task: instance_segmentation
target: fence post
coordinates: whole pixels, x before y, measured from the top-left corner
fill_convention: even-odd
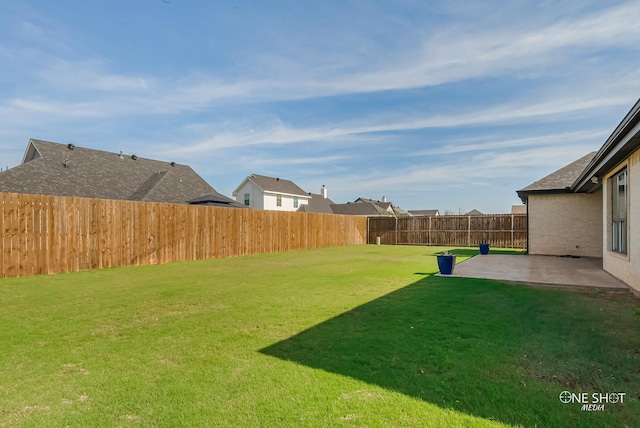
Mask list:
[[[395,217],[395,244],[397,247],[398,243],[398,217]]]
[[[511,248],[514,248],[514,216],[512,213],[511,218]]]
[[[368,244],[369,244],[370,228],[370,219],[371,218],[367,217],[367,229],[365,242]]]
[[[469,214],[468,219],[468,247],[471,247],[471,217]]]
[[[431,246],[432,244],[432,218],[433,217],[429,216],[429,221],[428,238],[428,245]]]

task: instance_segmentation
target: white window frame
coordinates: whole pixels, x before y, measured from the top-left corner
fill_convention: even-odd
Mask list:
[[[611,250],[618,253],[627,254],[628,248],[628,205],[629,201],[628,182],[628,169],[625,167],[611,177],[611,223],[612,229]]]

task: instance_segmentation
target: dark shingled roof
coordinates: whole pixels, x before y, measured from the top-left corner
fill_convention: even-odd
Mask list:
[[[187,165],[165,162],[126,155],[34,139],[30,139],[22,164],[0,173],[0,192],[8,192],[110,199],[133,200],[156,202],[181,203],[205,195],[215,195],[230,200],[217,192]]]
[[[221,195],[206,195],[204,196],[187,201],[188,204],[196,205],[213,206],[225,207],[242,208],[249,208],[240,203],[236,201]]]
[[[335,212],[331,209],[331,205],[335,203],[330,198],[324,198],[323,195],[310,193],[308,194],[311,198],[308,204],[302,204],[299,209],[298,212],[319,213],[332,214]]]
[[[526,199],[527,195],[531,193],[568,192],[575,181],[578,177],[592,160],[597,153],[595,151],[588,154],[566,166],[548,175],[518,191],[517,192],[521,199]]]
[[[630,157],[636,150],[640,149],[640,134],[637,130],[640,119],[640,98],[634,105],[608,138],[598,152],[593,152],[516,192],[523,202],[527,204],[528,194],[541,193],[590,193],[602,186],[602,178],[622,161]]]
[[[394,215],[401,217],[410,216],[414,216],[411,213],[396,206],[392,202],[384,201],[386,202],[365,198],[360,197],[353,202],[359,204],[365,203],[366,204],[372,204],[384,211],[383,215],[391,214],[390,210],[392,210]]]
[[[358,215],[365,216],[363,215],[373,216],[384,215],[391,216],[392,214],[376,204],[368,202],[356,202],[358,203],[336,204],[331,205],[331,208],[335,214],[350,215]]]
[[[474,210],[469,211],[463,215],[471,216],[474,215],[483,215],[483,213],[476,209],[472,209]]]
[[[289,180],[259,175],[257,174],[253,174],[246,178],[249,179],[264,191],[287,194],[310,197],[307,193],[296,184]]]

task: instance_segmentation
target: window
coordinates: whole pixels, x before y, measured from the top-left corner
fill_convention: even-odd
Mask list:
[[[294,208],[298,208],[299,204],[299,200],[297,196],[294,196],[294,200],[293,202],[294,204]]]
[[[250,204],[250,195],[249,193],[245,193],[244,196],[244,204],[245,206],[249,206]]]
[[[277,206],[280,207],[282,206],[282,195],[278,194],[277,193],[276,198],[277,198],[276,203]]]
[[[611,190],[612,198],[612,251],[614,251],[625,254],[627,253],[627,168],[618,173],[612,177],[612,186]]]

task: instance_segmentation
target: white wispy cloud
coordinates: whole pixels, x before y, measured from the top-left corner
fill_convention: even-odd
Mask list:
[[[357,188],[364,192],[378,192],[383,191],[390,194],[398,189],[410,188],[416,192],[440,190],[461,185],[475,187],[491,181],[508,179],[508,184],[512,185],[514,177],[522,176],[525,170],[530,179],[525,178],[525,182],[531,182],[557,169],[555,165],[563,166],[589,152],[589,148],[585,147],[583,152],[577,151],[575,146],[564,146],[560,145],[555,147],[533,148],[505,153],[498,152],[481,154],[477,156],[454,158],[443,164],[433,165],[416,165],[396,170],[381,170],[363,174],[355,174],[346,179],[329,183],[334,186],[344,187],[344,183],[348,183],[349,189]]]
[[[81,61],[72,61],[53,58],[47,60],[46,68],[39,70],[38,74],[43,81],[66,92],[89,91],[113,93],[120,92],[134,95],[145,90],[147,86],[144,76],[132,76],[120,73],[110,73],[105,70],[108,66],[108,60],[97,58],[93,58]]]
[[[131,75],[109,72],[109,62],[101,58],[86,58],[79,60],[59,59],[45,52],[39,65],[42,80],[55,85],[57,91],[64,92],[90,91],[109,92],[97,100],[90,98],[105,114],[174,114],[187,111],[200,111],[222,103],[237,103],[288,100],[416,88],[495,76],[521,70],[531,73],[538,69],[548,69],[550,63],[563,65],[572,70],[571,60],[584,49],[632,46],[640,44],[640,28],[636,23],[640,16],[640,5],[635,2],[627,3],[572,20],[567,19],[531,29],[508,25],[503,28],[476,28],[469,30],[457,28],[427,35],[422,43],[396,55],[395,61],[389,65],[385,62],[361,63],[358,68],[350,64],[347,71],[334,67],[323,69],[319,72],[314,69],[302,70],[300,65],[282,68],[277,78],[253,78],[247,74],[241,79],[202,72],[192,72],[180,77],[165,77],[151,75]],[[46,39],[45,29],[40,28],[33,33],[40,39]],[[288,58],[280,58],[283,63],[290,62]],[[36,24],[24,23],[30,28]]]
[[[607,99],[593,99],[589,96],[574,100],[554,99],[531,105],[526,104],[526,100],[488,108],[481,108],[467,113],[418,117],[381,122],[378,118],[362,118],[351,122],[327,124],[326,126],[313,128],[300,128],[286,125],[280,122],[269,124],[261,130],[242,130],[233,132],[209,130],[214,136],[190,143],[182,144],[178,149],[166,146],[159,151],[170,155],[178,152],[183,155],[190,153],[202,153],[223,148],[265,145],[263,144],[278,145],[314,141],[321,141],[327,144],[341,142],[343,138],[352,138],[358,135],[395,132],[431,128],[445,128],[480,125],[543,121],[548,120],[554,121],[564,114],[574,116],[581,114],[587,117],[592,114],[591,110],[600,111],[609,107],[629,105],[632,99],[629,94],[612,96]],[[491,147],[496,148],[529,144],[553,137],[535,136],[528,140],[484,143]],[[602,136],[604,131],[581,131],[556,137],[566,139],[593,138],[597,135]],[[459,145],[450,149],[452,152],[472,150],[474,146]],[[384,138],[377,141],[384,144]]]
[[[207,170],[228,172],[248,168],[283,172],[299,178],[315,189],[318,178],[341,194],[415,189],[425,193],[442,187],[443,178],[449,186],[472,187],[502,181],[512,186],[525,169],[533,180],[591,150],[613,130],[588,120],[614,116],[634,103],[640,90],[640,61],[636,60],[640,41],[640,2],[630,1],[586,6],[563,3],[562,14],[543,4],[545,13],[531,18],[539,6],[532,1],[522,5],[528,12],[520,13],[515,6],[506,6],[491,16],[466,11],[467,20],[452,20],[466,5],[412,5],[423,18],[435,7],[444,21],[424,23],[404,10],[391,18],[379,18],[379,9],[359,2],[360,10],[371,13],[376,25],[365,24],[354,31],[345,19],[322,26],[314,18],[284,29],[268,27],[274,46],[247,37],[240,49],[223,52],[230,65],[199,60],[181,63],[182,55],[176,55],[168,68],[151,61],[130,67],[131,52],[121,56],[108,49],[101,52],[83,38],[85,27],[65,28],[74,19],[50,18],[26,7],[15,18],[0,17],[1,80],[10,82],[0,88],[0,115],[5,125],[0,131],[0,144],[21,134],[45,138],[90,139],[91,144],[130,143],[155,157],[179,160]],[[202,38],[184,40],[206,57],[213,42],[204,43],[208,29],[200,28]],[[273,18],[285,21],[280,15],[255,21],[259,26]],[[307,30],[298,38],[292,31],[303,27]],[[424,135],[437,135],[430,141],[418,141]],[[429,163],[437,153],[439,164]],[[478,136],[461,140],[460,134]],[[408,148],[405,156],[397,147]]]
[[[601,129],[597,130],[589,130],[530,136],[522,138],[512,138],[506,139],[502,136],[494,136],[488,135],[477,138],[469,138],[448,140],[446,144],[426,150],[418,151],[411,154],[411,156],[420,156],[443,155],[467,152],[492,151],[499,149],[509,149],[527,147],[543,147],[561,144],[565,146],[583,145],[593,142],[603,142],[608,135],[610,131]]]

